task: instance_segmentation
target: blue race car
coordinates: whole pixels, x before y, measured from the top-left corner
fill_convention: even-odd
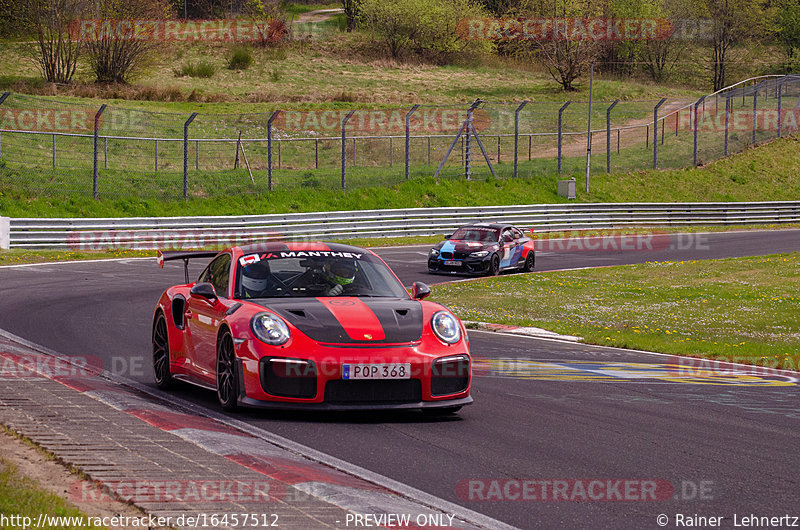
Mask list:
[[[534,241],[514,225],[499,223],[476,223],[461,227],[429,251],[428,268],[431,273],[457,273],[475,275],[496,275],[505,270],[522,270],[526,272],[534,271],[535,264],[535,256]]]

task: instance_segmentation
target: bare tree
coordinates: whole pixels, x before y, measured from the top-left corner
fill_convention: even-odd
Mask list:
[[[74,75],[81,48],[81,42],[71,40],[69,32],[71,24],[80,18],[82,4],[81,0],[26,0],[26,10],[37,41],[37,54],[33,57],[45,80],[54,83],[69,83]]]
[[[712,26],[712,49],[713,83],[714,92],[726,86],[727,65],[731,48],[736,44],[741,43],[756,32],[761,23],[761,7],[758,2],[750,0],[705,0],[706,5]]]
[[[167,18],[170,14],[170,6],[166,0],[138,0],[134,2],[126,0],[95,0],[93,18],[110,21],[112,30],[108,31],[108,26],[102,23],[98,25],[96,32],[87,38],[85,44],[90,66],[98,82],[127,82],[131,75],[146,62],[152,52],[162,44],[154,38],[137,38],[134,26],[119,24],[120,20],[155,20]]]

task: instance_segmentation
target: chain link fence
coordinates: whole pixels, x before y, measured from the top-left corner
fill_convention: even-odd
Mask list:
[[[471,179],[530,177],[582,178],[586,171],[587,148],[591,148],[590,174],[657,168],[681,168],[713,161],[760,142],[796,132],[800,118],[800,76],[767,76],[747,80],[698,100],[676,99],[617,101],[565,102],[507,102],[479,101],[457,105],[430,105],[340,110],[281,110],[270,113],[224,114],[150,112],[111,105],[96,106],[11,93],[0,94],[0,187],[34,195],[68,196],[185,198],[248,194],[302,188],[350,189],[359,187],[389,185],[420,177]]]

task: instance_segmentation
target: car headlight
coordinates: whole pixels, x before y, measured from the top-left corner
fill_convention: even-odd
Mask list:
[[[461,329],[458,321],[451,313],[444,311],[439,311],[433,314],[431,321],[431,326],[436,336],[444,342],[450,344],[457,343],[461,337]]]
[[[437,256],[439,253],[438,249],[432,248],[430,251],[429,255],[433,257]]]
[[[489,253],[490,252],[483,250],[485,251],[479,251],[471,253],[471,256],[474,257],[479,258],[486,257]]]
[[[285,322],[281,319],[269,313],[263,312],[255,315],[251,321],[251,328],[256,337],[267,344],[274,345],[281,345],[288,341],[290,337],[290,332]]]

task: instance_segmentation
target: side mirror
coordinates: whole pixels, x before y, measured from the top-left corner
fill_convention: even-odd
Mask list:
[[[412,286],[412,298],[416,300],[421,300],[430,295],[431,291],[429,286],[421,282],[414,282]]]
[[[204,282],[195,285],[190,291],[190,295],[195,298],[201,298],[211,302],[218,299],[214,286],[210,283]]]

